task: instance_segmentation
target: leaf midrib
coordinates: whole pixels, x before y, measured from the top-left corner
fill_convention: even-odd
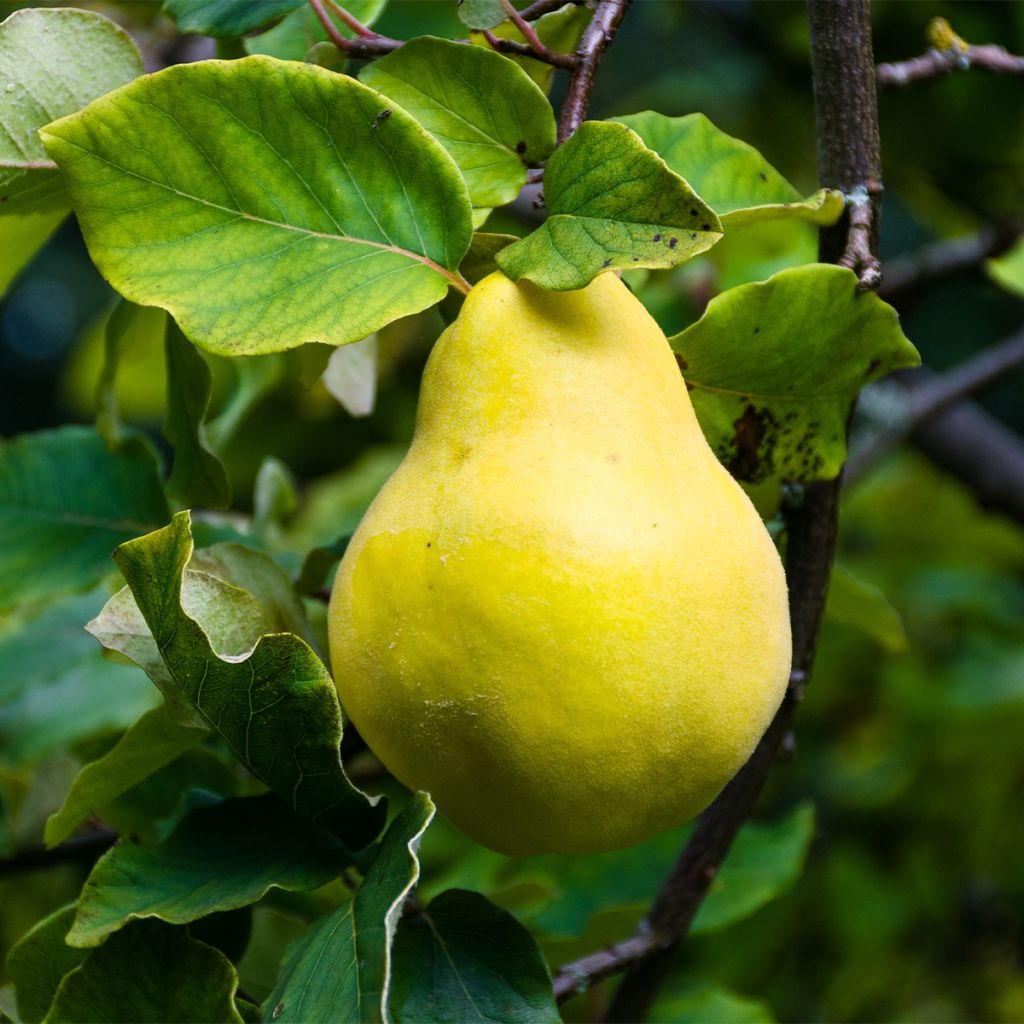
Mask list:
[[[121,173],[165,190],[183,199],[211,209],[217,210],[247,221],[294,232],[307,237],[351,243],[394,253],[418,262],[446,278],[460,290],[464,290],[462,282],[458,275],[427,256],[402,247],[348,235],[323,232],[257,216],[248,212],[222,205],[184,191],[122,166],[93,151],[89,150],[64,136],[54,135],[55,138]]]

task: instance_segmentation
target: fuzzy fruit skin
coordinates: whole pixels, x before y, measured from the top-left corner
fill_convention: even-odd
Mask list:
[[[657,324],[614,274],[606,273],[578,292],[550,292],[494,274],[473,287],[458,318],[437,341],[424,374],[415,437],[408,455],[369,509],[346,551],[336,578],[329,613],[331,659],[341,702],[366,741],[391,772],[409,788],[429,790],[442,813],[480,843],[511,855],[596,852],[630,845],[699,814],[749,756],[783,697],[789,672],[791,644],[785,577],[775,547],[751,503],[713,454],[702,435],[673,355]]]

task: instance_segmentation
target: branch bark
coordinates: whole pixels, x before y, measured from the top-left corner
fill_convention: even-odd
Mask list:
[[[101,829],[91,834],[69,839],[54,848],[39,846],[30,847],[17,852],[7,859],[0,860],[0,878],[70,863],[92,864],[117,841],[118,835],[113,830]]]
[[[1001,74],[1024,74],[1024,57],[1011,54],[1003,46],[989,45],[967,45],[962,48],[933,49],[924,54],[905,61],[879,64],[877,68],[877,81],[881,87],[893,87],[904,86],[946,75],[954,71],[978,68]]]
[[[558,142],[563,142],[574,133],[586,117],[595,74],[604,52],[613,39],[632,0],[599,0],[592,19],[582,36],[574,54],[574,66],[570,76],[558,123]]]
[[[802,691],[812,667],[835,549],[840,480],[826,483],[809,485],[799,506],[787,512],[787,570],[794,649],[790,687],[778,713],[748,762],[700,818],[687,846],[659,892],[638,934],[624,943],[561,969],[555,977],[555,992],[562,999],[614,971],[629,967],[606,1016],[606,1021],[643,1022],[668,969],[673,951],[683,938],[740,828],[750,815],[771,768],[783,750]],[[868,0],[809,0],[812,68],[819,142],[820,184],[850,193],[861,187],[871,195],[870,216],[864,223],[860,238],[872,259],[877,247],[878,201],[881,180],[874,73]],[[820,257],[837,263],[849,246],[848,228],[838,225],[821,233]]]

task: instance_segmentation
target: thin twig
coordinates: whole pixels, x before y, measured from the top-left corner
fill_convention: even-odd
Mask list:
[[[885,87],[905,86],[949,74],[954,71],[978,68],[1001,74],[1024,74],[1024,57],[1011,54],[1002,46],[988,44],[984,45],[968,45],[964,48],[954,47],[943,49],[932,49],[924,54],[905,61],[879,64],[876,72],[879,85]]]
[[[381,38],[379,34],[375,32],[356,18],[335,0],[324,0],[327,4],[342,21],[360,37],[373,39]]]
[[[858,480],[887,453],[918,430],[965,397],[1024,365],[1024,329],[1002,342],[982,351],[952,370],[936,375],[912,371],[906,376],[914,382],[909,390],[899,419],[850,456],[845,475],[845,485],[850,486]]]
[[[878,292],[883,298],[890,299],[932,280],[975,269],[986,259],[1000,254],[1012,246],[1019,236],[1018,229],[1004,225],[984,225],[976,233],[929,244],[915,252],[886,261],[884,265],[883,282]]]
[[[60,865],[72,863],[92,864],[118,840],[118,834],[112,830],[104,828],[89,834],[69,839],[54,848],[48,848],[42,845],[29,847],[14,853],[11,857],[0,860],[0,877],[45,869]]]
[[[558,126],[558,140],[563,143],[575,132],[586,117],[595,74],[603,54],[614,37],[632,0],[598,0],[592,19],[584,32],[574,53],[574,64],[559,117]]]
[[[307,0],[327,33],[330,40],[337,48],[350,56],[368,58],[385,55],[398,49],[403,45],[402,41],[379,35],[373,33],[369,36],[356,39],[348,39],[341,34],[324,6],[324,0]]]
[[[549,52],[547,48],[534,29],[519,13],[510,0],[499,0],[509,19],[522,35],[528,44],[539,54],[545,54]]]
[[[858,274],[858,290],[865,291],[877,289],[882,281],[881,264],[874,253],[873,242],[877,217],[876,206],[881,187],[877,182],[868,182],[856,187],[846,197],[848,215],[847,238],[844,251],[838,261],[839,265],[847,267]]]
[[[559,9],[569,3],[579,6],[583,4],[584,0],[534,0],[536,1],[519,12],[520,17],[527,21],[531,21],[536,20],[546,14]]]

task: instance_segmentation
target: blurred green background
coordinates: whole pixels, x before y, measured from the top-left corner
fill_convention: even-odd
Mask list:
[[[1019,524],[984,511],[963,487],[907,447],[884,460],[844,500],[839,555],[845,577],[830,603],[815,675],[800,714],[794,759],[776,770],[757,817],[775,832],[750,846],[751,870],[765,891],[747,915],[724,912],[682,948],[658,1012],[664,1020],[1024,1021],[1024,535]],[[669,115],[701,111],[722,129],[753,144],[805,194],[816,188],[814,124],[803,3],[637,0],[600,73],[590,112],[597,118],[652,108]],[[267,542],[286,560],[347,531],[396,463],[411,435],[420,371],[443,321],[436,311],[382,331],[377,404],[369,417],[351,417],[317,380],[326,352],[247,360],[243,379],[269,381],[223,446],[240,512],[250,512],[256,471],[269,455],[286,465],[298,483],[298,512],[283,516]],[[975,71],[880,95],[885,191],[881,256],[894,258],[930,242],[1024,219],[1024,82]],[[6,436],[92,418],[102,358],[102,326],[114,296],[93,269],[74,224],[66,224],[18,279],[0,306],[0,433]],[[426,886],[475,886],[521,914],[557,963],[629,930],[681,841],[676,834],[608,859],[514,863],[482,851],[441,825],[424,844]],[[108,744],[124,723],[100,714],[93,729],[61,730],[51,706],[0,710],[0,774],[7,811],[0,823],[0,851],[38,841],[44,817],[58,804],[77,765]],[[906,332],[930,367],[945,370],[1020,327],[1023,307],[979,269],[895,297]],[[1024,53],[1024,3],[882,1],[873,5],[878,60],[903,59],[923,52],[926,23],[941,14],[970,42],[997,42]],[[778,237],[751,237],[745,256],[717,253],[675,275],[634,275],[633,286],[667,327],[676,328],[699,313],[700,293],[753,277],[813,245],[810,237]],[[84,875],[73,866],[0,880],[0,956],[43,913],[73,897]],[[160,442],[164,374],[160,348],[141,344],[128,353],[117,382],[125,417]],[[450,3],[394,1],[378,27],[394,35],[462,34]],[[297,897],[262,906],[248,960],[251,986],[304,912]],[[179,45],[155,3],[93,4],[159,46]],[[977,397],[984,408],[1024,435],[1023,375],[1019,370]],[[211,358],[221,404],[230,396],[240,370],[228,360]],[[600,991],[569,1006],[573,1019],[593,1018],[609,993]],[[492,220],[493,231],[515,222],[504,213]]]

